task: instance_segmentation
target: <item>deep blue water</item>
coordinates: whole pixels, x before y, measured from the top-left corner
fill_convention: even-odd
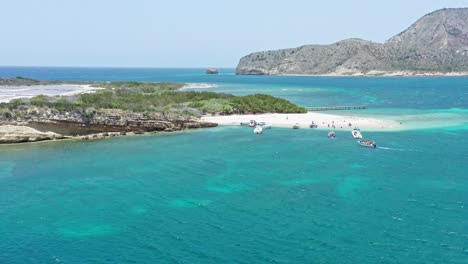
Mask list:
[[[378,149],[361,148],[347,133],[338,133],[336,140],[329,140],[323,131],[302,129],[298,130],[274,128],[257,137],[248,128],[225,127],[169,134],[137,136],[86,142],[72,141],[0,146],[0,263],[468,263],[468,132],[466,123],[460,126],[397,132],[365,132],[366,136],[378,142]],[[172,81],[214,83],[220,86],[212,90],[238,93],[265,92],[281,96],[305,105],[320,99],[321,103],[368,104],[373,106],[366,114],[450,114],[456,112],[466,120],[468,78],[355,78],[235,76],[230,69],[218,76],[205,76],[202,69],[140,69],[0,68],[0,76],[21,76],[42,79]]]

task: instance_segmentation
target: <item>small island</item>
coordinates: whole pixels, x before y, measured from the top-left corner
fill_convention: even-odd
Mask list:
[[[39,95],[29,98],[16,98],[7,102],[0,103],[0,143],[12,143],[27,142],[75,137],[86,139],[164,131],[169,132],[188,129],[215,127],[217,123],[202,120],[201,116],[208,115],[214,116],[238,114],[281,113],[304,113],[308,110],[283,99],[263,94],[258,94],[243,96],[236,96],[228,94],[203,91],[195,91],[183,90],[185,83],[121,82],[78,82],[40,81],[23,78],[13,78],[11,79],[0,79],[0,85],[13,87],[23,85],[31,86],[66,85],[72,84],[83,88],[84,92],[72,92],[68,95]]]
[[[209,68],[206,70],[206,74],[217,74],[220,72],[215,68]]]

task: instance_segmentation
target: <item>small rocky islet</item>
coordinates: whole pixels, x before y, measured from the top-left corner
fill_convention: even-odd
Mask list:
[[[214,68],[209,68],[206,70],[206,74],[219,74],[219,73],[218,69]]]

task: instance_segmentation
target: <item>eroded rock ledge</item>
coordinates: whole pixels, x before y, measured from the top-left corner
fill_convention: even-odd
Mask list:
[[[64,136],[53,132],[42,132],[27,126],[2,125],[0,127],[0,144],[7,144],[28,142],[32,142],[48,140],[62,139],[65,138]]]
[[[0,117],[0,143],[13,143],[30,142],[46,140],[61,139],[75,136],[83,136],[100,133],[117,133],[124,135],[129,132],[140,134],[145,132],[160,131],[170,132],[188,129],[216,127],[217,123],[204,122],[197,119],[174,115],[175,114],[153,113],[138,113],[119,110],[103,109],[98,111],[90,109],[83,111],[61,112],[54,109],[49,109],[33,108],[14,116],[8,118]]]

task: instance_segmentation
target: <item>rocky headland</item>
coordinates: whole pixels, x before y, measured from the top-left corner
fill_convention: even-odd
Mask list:
[[[7,144],[28,142],[32,142],[48,140],[53,140],[66,138],[64,136],[50,131],[48,132],[42,132],[27,126],[9,125],[0,125],[0,143]]]
[[[13,143],[30,142],[71,138],[101,138],[109,136],[133,134],[143,134],[149,132],[170,132],[188,129],[216,127],[217,123],[204,122],[194,118],[161,113],[138,113],[115,109],[88,109],[84,111],[77,110],[69,111],[59,111],[55,109],[34,107],[24,110],[8,118],[4,116],[0,118],[0,143]]]
[[[378,43],[360,39],[348,39],[329,45],[307,45],[296,48],[268,51],[256,52],[241,58],[236,70],[236,74],[257,75],[319,75],[342,76],[421,76],[444,75],[468,75],[468,8],[440,9],[422,17],[407,29],[383,43]]]
[[[30,142],[71,138],[80,138],[84,139],[97,138],[102,138],[110,136],[133,134],[142,134],[150,132],[170,132],[188,129],[216,127],[216,123],[200,121],[199,119],[156,112],[154,113],[139,113],[115,109],[103,109],[97,110],[93,109],[66,111],[59,111],[55,109],[33,107],[14,114],[16,115],[6,118],[4,114],[0,119],[0,143],[15,143]]]

